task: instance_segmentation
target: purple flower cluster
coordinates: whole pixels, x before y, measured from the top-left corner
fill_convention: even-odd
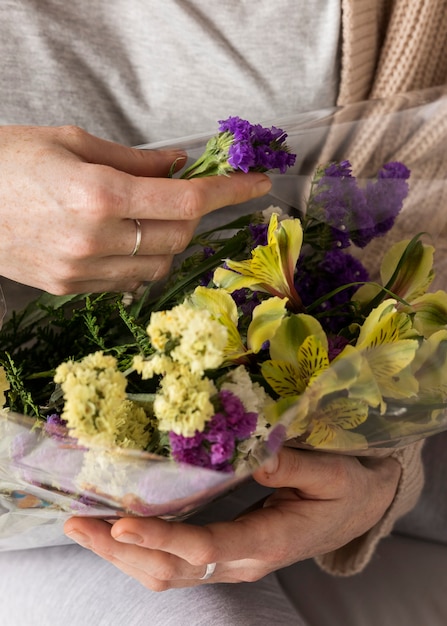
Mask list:
[[[295,285],[305,306],[309,306],[322,297],[343,286],[351,283],[369,281],[368,273],[359,260],[342,250],[335,249],[327,251],[319,263],[306,263],[306,257],[301,256],[297,264],[295,279]],[[336,333],[350,321],[349,311],[346,307],[360,285],[348,287],[333,295],[313,310],[312,314],[317,316],[325,330]]]
[[[391,229],[408,193],[408,180],[410,172],[406,166],[398,162],[386,163],[379,172],[376,181],[369,181],[364,189],[360,188],[357,180],[352,174],[350,162],[346,160],[337,163],[333,163],[324,169],[322,176],[318,181],[309,211],[311,215],[314,210],[323,209],[321,217],[329,226],[332,232],[332,246],[341,248],[348,247],[352,241],[356,246],[363,248],[375,237],[383,235]]]
[[[257,291],[253,291],[247,288],[242,288],[237,290],[233,291],[231,295],[237,306],[240,310],[243,316],[247,317],[251,319],[254,310],[262,301],[262,297],[261,292]]]
[[[214,270],[210,270],[204,273],[200,278],[199,283],[202,287],[203,286],[207,287],[212,281]],[[211,257],[215,254],[215,250],[209,246],[205,246],[202,251],[203,255],[203,259],[207,259]]]
[[[250,171],[266,171],[276,169],[283,173],[295,163],[296,155],[289,152],[285,143],[287,135],[283,130],[275,127],[269,129],[257,124],[253,124],[236,116],[219,121],[219,132],[232,134],[233,140],[228,151],[228,162],[234,170],[241,170],[246,173]]]
[[[44,428],[45,432],[53,438],[62,439],[68,436],[67,422],[61,418],[59,414],[55,413],[48,416],[45,423]]]
[[[194,437],[186,437],[170,432],[169,437],[172,455],[175,461],[215,470],[229,472],[233,471],[232,463],[238,442],[247,438],[255,431],[257,420],[257,413],[246,412],[241,400],[229,390],[221,390],[218,395],[219,411],[214,414],[203,432],[196,431]]]
[[[249,224],[249,231],[252,238],[252,244],[253,248],[254,248],[260,245],[263,246],[267,245],[268,241],[267,239],[268,231],[268,223],[256,223],[254,224]]]

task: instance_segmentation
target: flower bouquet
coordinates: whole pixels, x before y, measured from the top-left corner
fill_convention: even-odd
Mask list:
[[[11,517],[27,533],[39,525],[47,543],[46,526],[69,515],[155,515],[178,519],[239,484],[283,444],[350,454],[389,454],[393,449],[447,428],[447,293],[442,289],[443,274],[436,276],[436,250],[444,245],[440,234],[447,220],[439,206],[446,184],[439,175],[446,158],[439,124],[433,134],[432,117],[445,118],[446,94],[430,91],[408,97],[313,113],[280,123],[288,131],[254,125],[238,118],[226,119],[205,146],[202,137],[183,143],[194,157],[181,176],[225,175],[234,169],[272,171],[273,191],[265,200],[216,213],[217,225],[205,222],[163,285],[149,285],[139,294],[87,294],[69,297],[42,296],[6,321],[1,334],[0,404],[5,404],[0,421],[0,456],[1,488],[0,545]],[[432,131],[432,144],[425,160],[416,137],[427,138],[427,124]],[[434,173],[426,177],[431,160]]]

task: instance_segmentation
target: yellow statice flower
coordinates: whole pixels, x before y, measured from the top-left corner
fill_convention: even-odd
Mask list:
[[[210,420],[215,411],[211,399],[216,392],[216,388],[213,382],[209,379],[192,372],[187,365],[177,364],[176,368],[161,378],[160,387],[155,398],[153,407],[154,413],[158,420],[158,424],[161,431],[172,431],[177,434],[187,437],[193,436],[196,430],[203,431],[206,423]]]
[[[6,397],[5,392],[9,390],[10,386],[4,369],[1,365],[0,368],[0,408],[1,408],[5,405],[6,401]]]
[[[105,355],[101,352],[96,352],[88,355],[78,362],[70,361],[65,362],[58,366],[54,379],[56,383],[60,383],[64,396],[64,406],[62,417],[66,422],[71,434],[83,443],[107,446],[114,446],[126,428],[126,420],[129,414],[129,407],[126,395],[127,378],[116,368],[116,360],[113,356]],[[141,413],[137,410],[137,423],[142,419]]]
[[[258,245],[252,252],[252,258],[244,261],[234,261],[227,259],[226,263],[229,269],[217,268],[214,274],[214,281],[216,285],[230,292],[243,288],[248,288],[254,291],[262,291],[281,298],[287,298],[293,310],[302,311],[303,305],[294,285],[294,272],[301,248],[303,239],[303,233],[300,220],[291,218],[278,222],[278,216],[275,212],[270,219],[267,237],[268,244],[264,246]]]
[[[181,304],[172,309],[153,313],[148,326],[147,331],[153,346],[158,352],[166,354],[174,361],[179,363],[188,364],[192,371],[200,374],[208,369],[217,368],[222,363],[223,353],[227,340],[227,332],[224,326],[214,319],[209,311],[202,309],[197,309],[187,304]]]
[[[155,420],[151,423],[144,409],[135,402],[126,399],[121,406],[121,411],[120,418],[115,436],[115,444],[120,447],[144,450],[150,442],[151,438],[155,431]]]

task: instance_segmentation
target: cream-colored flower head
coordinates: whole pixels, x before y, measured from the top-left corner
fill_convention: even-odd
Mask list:
[[[145,412],[142,408],[127,400],[126,395],[127,378],[117,369],[116,359],[112,356],[97,352],[88,355],[79,362],[70,361],[63,363],[57,368],[54,381],[61,384],[65,401],[62,417],[66,420],[72,435],[84,443],[108,446],[121,445],[128,447],[144,447],[147,442],[147,435],[144,431]]]
[[[6,397],[5,392],[9,390],[10,386],[4,369],[1,365],[0,368],[0,408],[4,406],[6,402]]]
[[[165,431],[172,431],[177,434],[187,437],[194,436],[196,430],[201,432],[214,413],[214,408],[210,398],[217,392],[214,383],[206,377],[202,377],[191,372],[187,366],[178,364],[176,369],[162,378],[154,403],[154,412],[157,418],[160,430]]]
[[[153,346],[157,351],[170,356],[172,360],[181,364],[187,364],[193,373],[202,374],[205,370],[215,368],[221,365],[227,340],[227,330],[221,323],[213,318],[209,311],[192,307],[186,304],[181,304],[170,310],[153,313],[147,331]]]

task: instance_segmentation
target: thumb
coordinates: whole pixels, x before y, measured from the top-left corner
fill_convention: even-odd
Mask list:
[[[88,133],[82,129],[70,127],[59,128],[61,134],[60,138],[66,148],[86,162],[109,166],[132,175],[137,176],[163,177],[167,176],[171,168],[175,163],[175,170],[180,168],[186,163],[186,153],[181,149],[149,150],[129,147],[110,141],[102,139]]]
[[[253,477],[260,484],[269,487],[276,488],[287,487],[296,489],[311,496],[316,494],[320,496],[327,491],[328,495],[334,495],[334,488],[338,477],[351,469],[351,464],[358,464],[357,459],[313,451],[283,447],[276,456],[272,457],[254,473]]]

